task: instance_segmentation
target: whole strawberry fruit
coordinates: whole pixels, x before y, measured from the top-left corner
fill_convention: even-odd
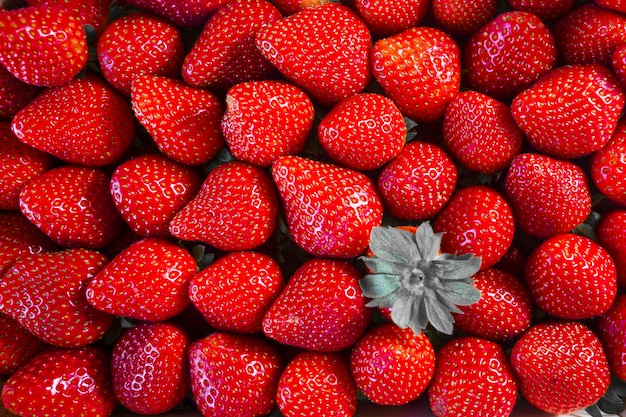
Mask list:
[[[596,236],[601,246],[608,251],[615,263],[617,271],[617,279],[619,287],[626,287],[626,210],[619,209],[608,212],[601,217],[600,221],[595,230]]]
[[[626,177],[624,174],[626,171],[626,121],[620,120],[614,133],[606,145],[591,156],[590,172],[592,181],[596,185],[600,192],[610,200],[622,206],[626,206]]]
[[[622,294],[616,298],[614,303],[609,310],[597,319],[596,324],[596,332],[604,347],[611,372],[620,379],[626,380],[626,363],[624,359],[626,356],[626,295]]]

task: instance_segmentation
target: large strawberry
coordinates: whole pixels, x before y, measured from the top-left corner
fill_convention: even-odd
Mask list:
[[[48,347],[48,344],[33,334],[10,316],[5,314],[0,314],[0,375],[10,375],[14,373],[36,355]]]
[[[626,164],[626,120],[621,119],[618,123],[615,132],[604,147],[593,154],[591,158],[590,171],[592,181],[603,194],[610,200],[622,206],[626,206]]]
[[[14,116],[18,111],[24,107],[42,91],[43,87],[36,86],[25,83],[14,76],[0,64],[0,119],[8,119]]]
[[[497,12],[498,0],[484,0],[468,2],[460,2],[453,0],[432,0],[430,7],[430,14],[436,27],[448,33],[465,36],[470,35],[480,28],[493,18]]]
[[[387,37],[401,32],[417,25],[425,18],[428,12],[430,2],[427,0],[406,0],[390,2],[382,0],[353,0],[354,7],[365,22],[372,34],[378,37]]]
[[[125,2],[164,17],[179,26],[185,27],[202,25],[218,9],[229,2],[231,0],[126,0]]]
[[[622,294],[616,298],[614,303],[609,310],[597,319],[596,324],[596,332],[604,347],[607,356],[607,360],[612,373],[622,380],[626,380],[626,361],[623,360],[626,358],[626,295]]]
[[[617,271],[617,278],[619,287],[626,287],[626,210],[621,209],[617,209],[604,214],[601,218],[595,230],[598,241],[609,253],[614,261]]]

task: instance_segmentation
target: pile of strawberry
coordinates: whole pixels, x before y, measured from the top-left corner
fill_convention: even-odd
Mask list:
[[[88,0],[0,2],[0,375],[4,375],[1,405],[19,416],[109,416],[119,409],[154,415],[190,406],[206,416],[353,416],[361,399],[388,406],[406,404],[426,395],[434,416],[509,416],[520,397],[547,413],[564,414],[584,409],[593,415],[622,413],[626,364],[626,122],[621,116],[626,100],[626,5],[620,0],[476,0],[350,0],[339,3],[322,0]]]

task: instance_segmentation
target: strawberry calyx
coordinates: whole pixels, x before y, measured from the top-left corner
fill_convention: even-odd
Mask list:
[[[596,403],[584,409],[593,417],[600,417],[608,415],[614,415],[619,416],[624,409],[624,398],[626,398],[626,381],[623,381],[616,377],[612,377],[612,381],[603,397]]]
[[[373,256],[360,258],[372,272],[364,276],[359,282],[363,294],[372,300],[366,305],[370,307],[391,308],[391,320],[401,328],[409,327],[418,335],[429,323],[441,333],[452,334],[454,319],[451,313],[463,313],[457,306],[471,305],[480,299],[481,293],[473,284],[472,276],[480,269],[481,258],[470,254],[459,255],[440,253],[440,246],[443,233],[434,233],[430,222],[423,222],[414,233],[409,231],[394,227],[373,227],[370,237],[370,246]]]

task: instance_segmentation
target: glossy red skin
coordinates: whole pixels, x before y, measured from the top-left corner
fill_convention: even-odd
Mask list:
[[[464,36],[469,36],[484,25],[496,15],[498,3],[498,0],[484,0],[468,2],[460,2],[452,0],[432,0],[430,7],[430,12],[436,27],[448,33]]]
[[[43,89],[43,87],[35,86],[25,83],[14,76],[6,69],[0,65],[0,118],[5,119],[9,119],[36,97]]]
[[[429,8],[429,1],[425,0],[406,0],[390,2],[382,0],[354,0],[354,7],[365,22],[372,34],[378,37],[387,37],[401,32],[415,26],[418,26],[427,15]]]
[[[142,9],[147,10],[166,18],[177,25],[185,27],[196,26],[201,25],[207,21],[212,14],[222,6],[227,4],[229,0],[132,0],[126,0],[127,3],[134,5]]]
[[[617,271],[617,282],[620,287],[626,288],[626,210],[621,209],[617,209],[607,213],[602,216],[599,223],[596,228],[596,236],[600,245],[608,251],[614,260]]]
[[[625,13],[626,13],[626,3],[622,0],[599,0],[595,1],[595,3],[602,7],[610,9],[618,12]]]
[[[591,156],[591,163],[590,167],[591,179],[603,195],[613,202],[621,206],[626,206],[626,122],[619,121],[616,129],[606,145]]]
[[[0,314],[0,375],[10,375],[14,373],[36,355],[49,346],[24,327],[16,320],[5,314]]]
[[[570,11],[575,5],[575,0],[553,0],[549,2],[546,2],[542,0],[509,0],[508,3],[514,10],[518,10],[530,12],[536,15],[546,21],[551,21],[564,15]]]
[[[616,298],[615,302],[608,311],[597,319],[595,325],[595,329],[598,336],[603,344],[607,357],[608,363],[612,373],[617,377],[623,380],[626,380],[626,362],[623,360],[626,355],[626,295],[622,294]]]
[[[25,3],[29,6],[34,6],[42,4],[62,4],[72,11],[77,19],[79,19],[82,25],[90,25],[94,30],[97,36],[100,35],[109,22],[109,10],[110,3],[106,0],[26,0]]]
[[[611,68],[621,84],[622,88],[626,88],[626,43],[623,43],[616,46],[611,56],[611,64],[609,68]]]

